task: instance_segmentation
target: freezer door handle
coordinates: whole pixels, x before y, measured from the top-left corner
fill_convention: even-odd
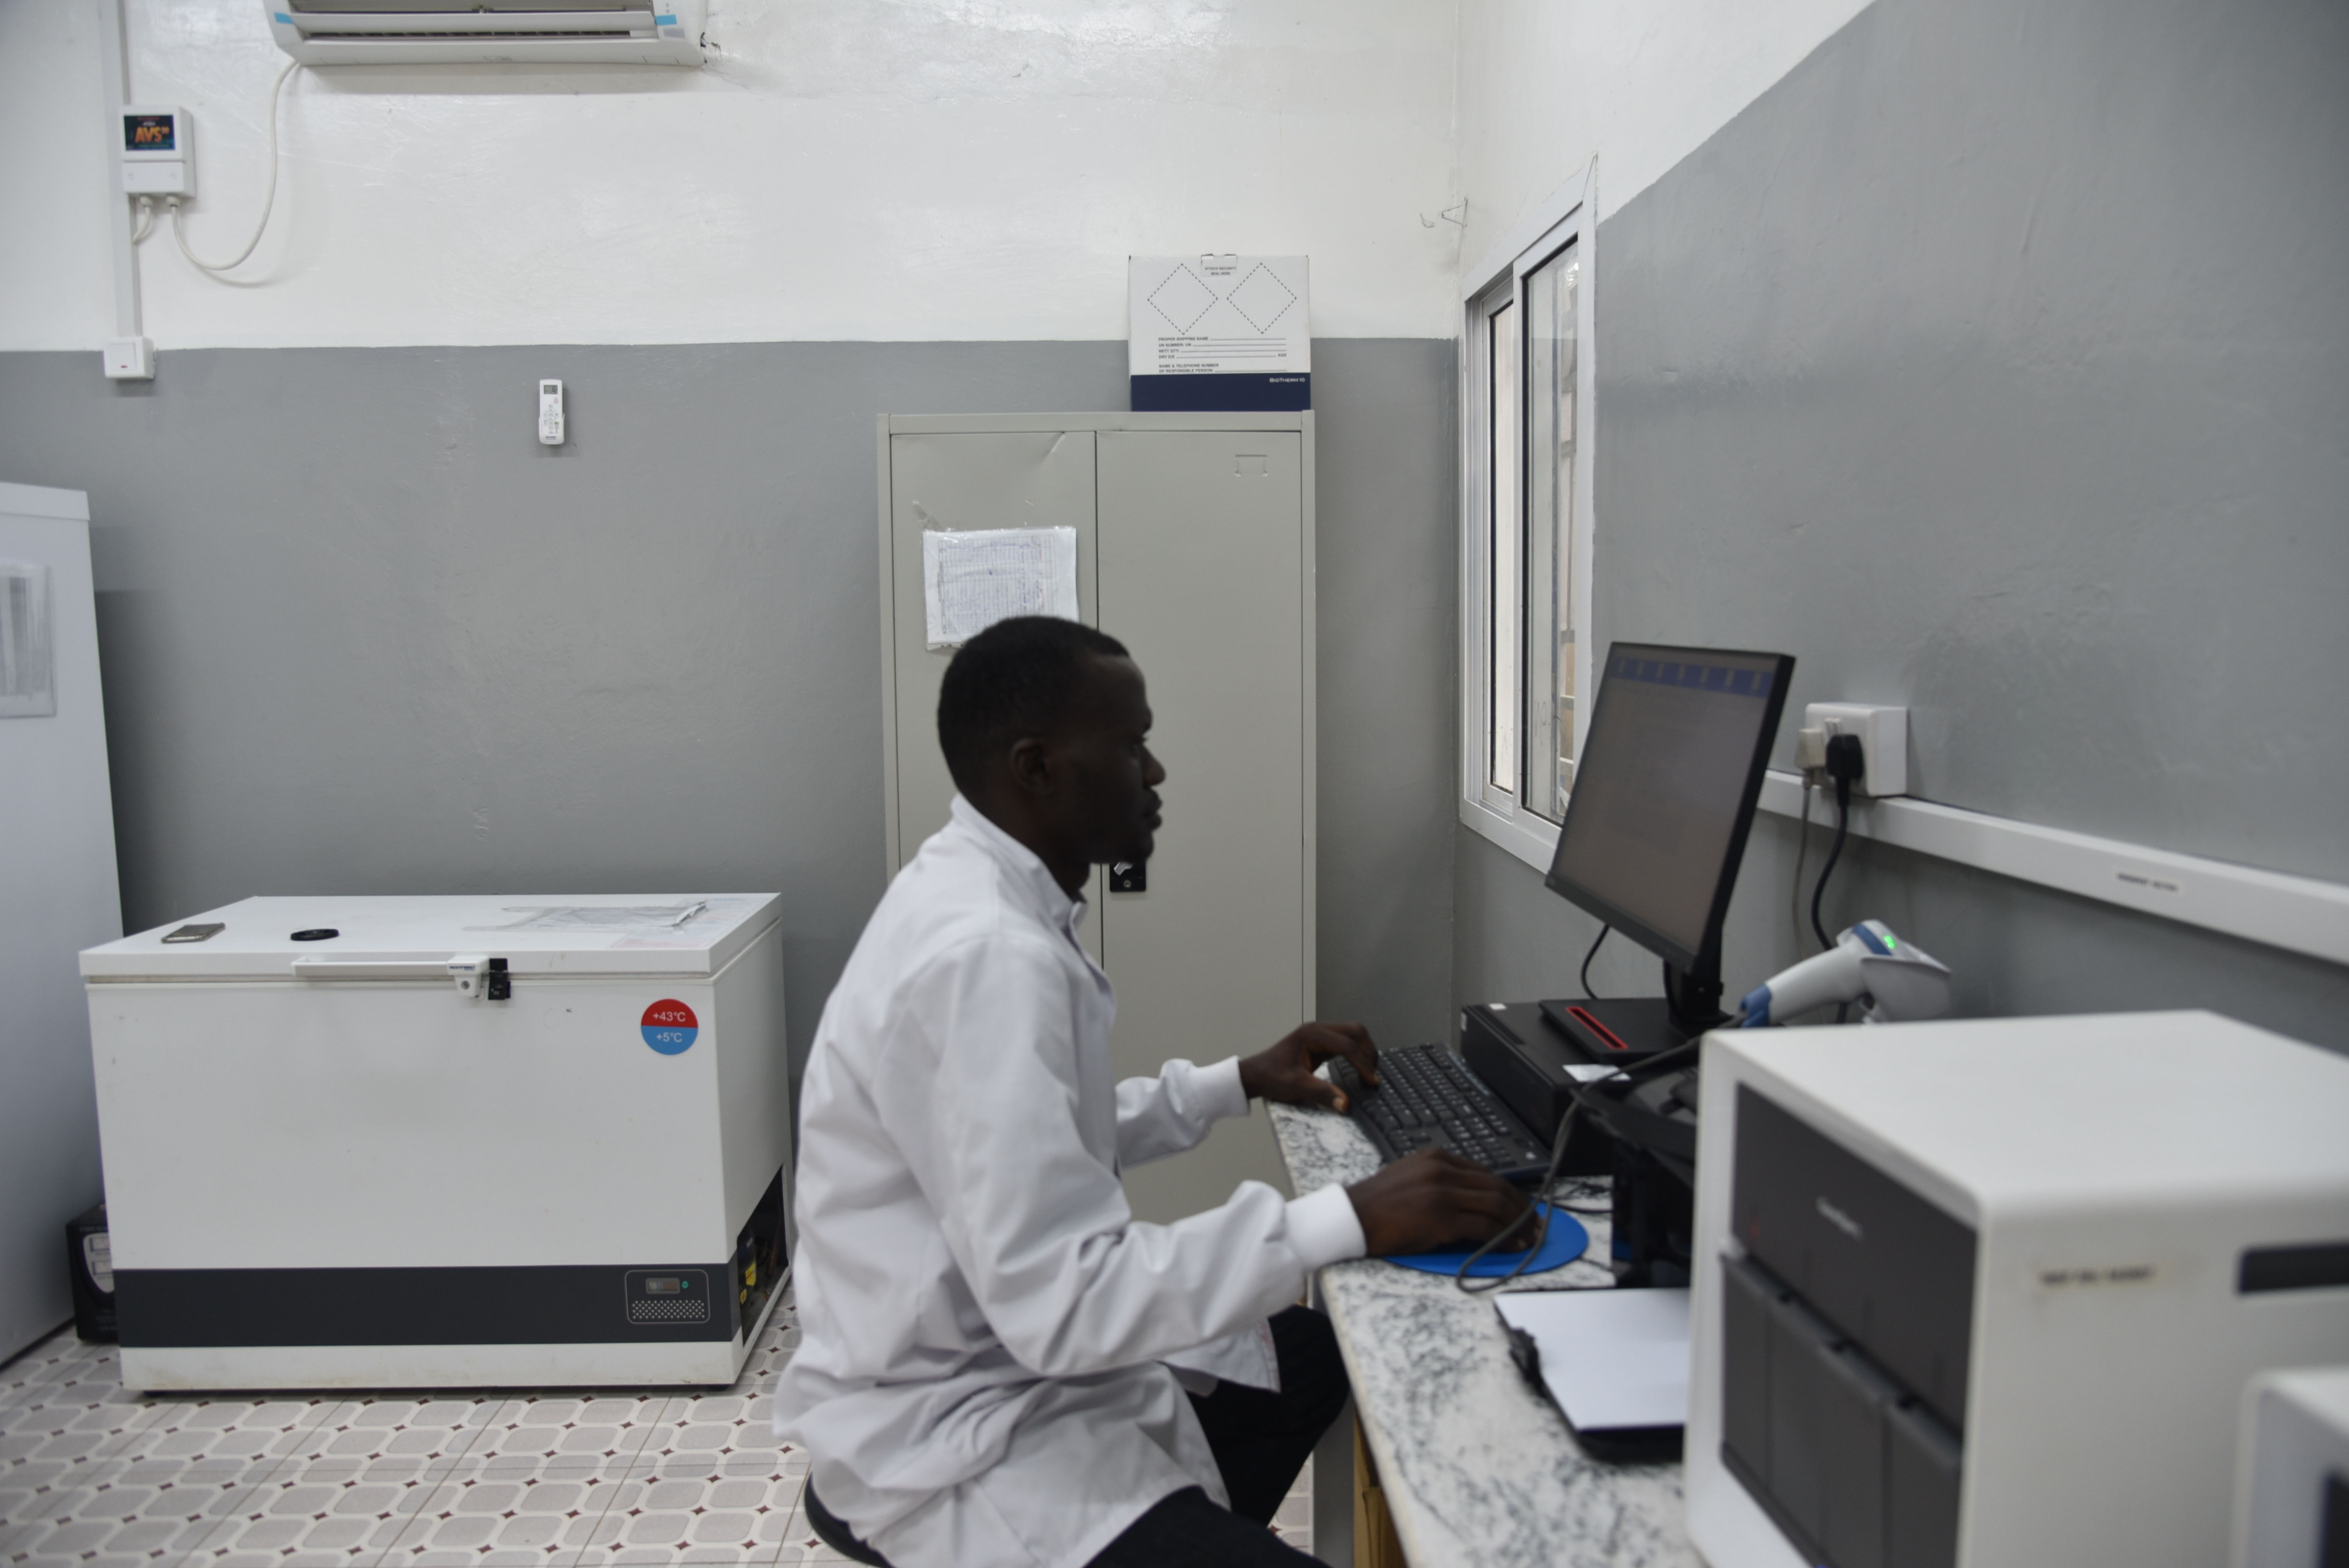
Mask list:
[[[292,962],[292,974],[295,979],[326,981],[407,980],[420,979],[448,981],[450,968],[446,961],[409,961],[324,960],[296,959]]]
[[[506,958],[478,954],[460,954],[444,961],[415,960],[293,959],[292,975],[300,981],[448,980],[460,995],[470,1000],[504,1001],[512,998],[511,977]]]

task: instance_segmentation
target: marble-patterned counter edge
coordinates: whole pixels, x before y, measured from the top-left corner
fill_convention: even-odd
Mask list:
[[[1325,1268],[1317,1282],[1352,1377],[1364,1434],[1407,1557],[1418,1568],[1694,1568],[1701,1562],[1685,1539],[1679,1466],[1614,1466],[1592,1460],[1574,1442],[1557,1410],[1519,1375],[1490,1299],[1460,1293],[1452,1280],[1366,1259]],[[1271,1109],[1277,1138],[1298,1194],[1361,1179],[1379,1168],[1378,1153],[1351,1121],[1330,1112],[1276,1105]],[[1583,1259],[1560,1270],[1512,1284],[1511,1290],[1606,1287],[1609,1233],[1604,1214],[1587,1214],[1593,1244]],[[1592,1182],[1568,1199],[1598,1197],[1605,1184]]]

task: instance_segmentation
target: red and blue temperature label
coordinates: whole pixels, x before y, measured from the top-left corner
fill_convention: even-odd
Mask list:
[[[694,1044],[698,1033],[698,1019],[689,1006],[674,999],[664,999],[654,1003],[645,1010],[641,1022],[642,1035],[647,1045],[657,1053],[672,1056],[683,1053]]]

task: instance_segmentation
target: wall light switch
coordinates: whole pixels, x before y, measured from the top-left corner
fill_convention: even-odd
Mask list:
[[[557,379],[543,379],[539,382],[539,407],[538,439],[544,446],[561,446],[566,438],[563,397],[563,382]]]
[[[154,378],[154,347],[150,339],[141,336],[109,339],[103,352],[104,376],[110,379],[146,380]]]
[[[1857,794],[1878,798],[1907,794],[1907,709],[1903,707],[1838,703],[1814,703],[1806,706],[1803,729],[1857,736],[1862,744],[1865,771],[1854,788]]]

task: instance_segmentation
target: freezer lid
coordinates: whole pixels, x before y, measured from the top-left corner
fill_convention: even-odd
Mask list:
[[[429,977],[429,967],[463,954],[504,958],[510,974],[524,976],[616,975],[710,975],[725,966],[777,918],[780,893],[681,893],[605,895],[306,896],[251,898],[89,949],[79,954],[83,976],[102,981],[248,979]],[[199,941],[166,942],[172,932],[217,923],[222,929]],[[335,931],[333,937],[296,941],[294,934]]]

